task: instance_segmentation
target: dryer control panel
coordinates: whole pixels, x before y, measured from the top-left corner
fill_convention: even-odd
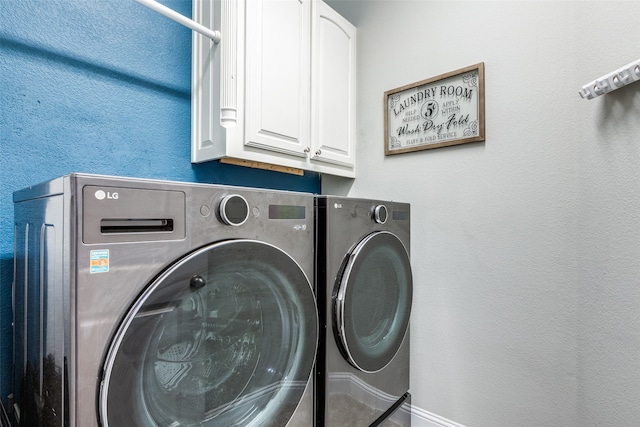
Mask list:
[[[382,204],[378,205],[376,205],[373,210],[373,219],[375,223],[381,224],[385,224],[387,220],[388,216],[388,212],[386,206]]]

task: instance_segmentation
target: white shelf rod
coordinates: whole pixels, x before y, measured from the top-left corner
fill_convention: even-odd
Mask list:
[[[139,3],[173,20],[211,39],[216,44],[220,43],[221,36],[220,32],[216,30],[212,30],[186,17],[154,0],[134,0]]]
[[[579,93],[582,98],[591,99],[601,95],[612,91],[634,82],[640,80],[640,59],[631,63],[593,81],[583,86]]]

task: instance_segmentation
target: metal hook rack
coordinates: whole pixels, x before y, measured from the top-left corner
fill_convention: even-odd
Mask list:
[[[579,93],[583,99],[592,99],[603,94],[610,92],[634,82],[640,80],[640,59],[599,78],[583,86]]]
[[[211,39],[216,44],[220,43],[221,35],[220,31],[210,29],[196,22],[161,4],[154,0],[134,0],[139,3],[191,29]]]

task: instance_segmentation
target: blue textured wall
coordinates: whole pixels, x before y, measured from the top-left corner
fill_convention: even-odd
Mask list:
[[[319,192],[320,180],[318,174],[307,174],[303,177],[212,163],[190,165],[190,105],[191,31],[131,0],[0,0],[0,109],[0,383],[0,395],[4,402],[10,387],[11,329],[11,289],[13,238],[13,214],[12,191],[71,172],[81,172],[240,185],[314,192]],[[162,0],[162,3],[187,16],[191,16],[191,0]]]

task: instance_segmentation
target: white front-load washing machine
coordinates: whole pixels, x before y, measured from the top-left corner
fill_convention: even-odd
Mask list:
[[[407,427],[411,425],[409,382],[409,324],[413,293],[413,281],[409,254],[410,244],[410,205],[406,203],[332,196],[317,196],[316,201],[316,288],[321,327],[316,374],[316,427],[335,427],[348,426],[359,427],[380,426]]]
[[[318,322],[313,288],[313,196],[303,193],[77,174],[73,174],[15,192],[14,385],[11,415],[15,426],[139,427],[154,426],[310,426],[313,422],[313,366],[317,348]]]

